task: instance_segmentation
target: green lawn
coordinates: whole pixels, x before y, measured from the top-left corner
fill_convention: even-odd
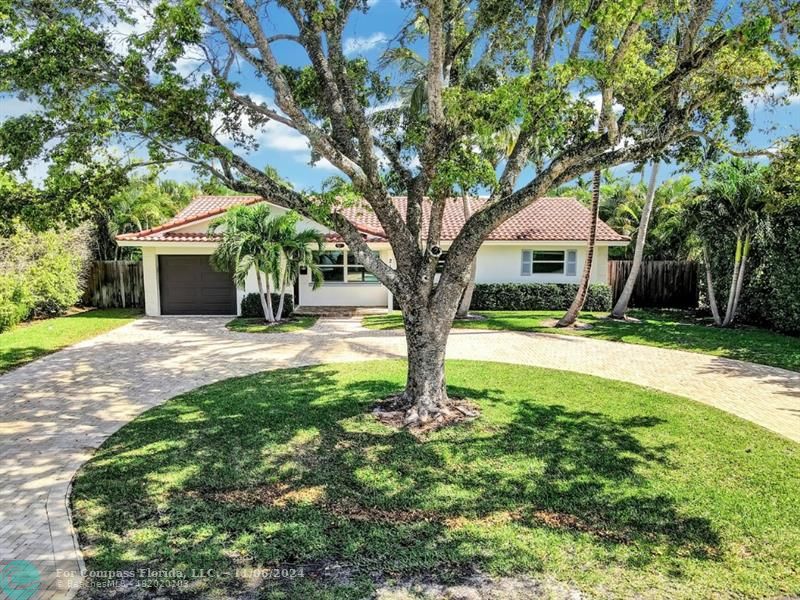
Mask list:
[[[284,333],[293,332],[309,328],[315,324],[318,318],[315,316],[295,316],[286,321],[276,324],[271,325],[265,322],[264,318],[245,318],[239,317],[227,323],[226,327],[232,331],[248,333]]]
[[[401,390],[406,365],[397,360],[265,372],[200,388],[148,411],[113,435],[76,476],[71,501],[88,570],[116,570],[145,565],[154,569],[216,569],[217,577],[194,581],[193,593],[201,597],[230,598],[250,589],[230,569],[266,566],[302,569],[303,577],[277,579],[252,597],[338,599],[370,597],[376,587],[415,575],[454,582],[466,574],[522,575],[559,581],[601,597],[687,598],[789,596],[800,591],[800,513],[796,505],[800,481],[800,446],[734,416],[692,401],[632,385],[571,373],[521,366],[456,361],[448,364],[449,393],[474,400],[482,408],[481,418],[432,433],[422,441],[376,422],[369,409],[375,400]]]
[[[607,340],[677,349],[742,360],[800,371],[800,338],[785,335],[758,328],[742,326],[726,329],[722,329],[710,326],[708,320],[698,319],[683,311],[631,311],[631,316],[641,319],[640,323],[615,321],[605,318],[608,313],[581,313],[581,321],[591,325],[592,329],[557,329],[544,323],[555,320],[563,316],[563,311],[478,311],[489,318],[483,321],[456,321],[453,326],[460,328],[507,330],[578,335]],[[363,324],[370,329],[394,329],[402,327],[402,316],[398,312],[386,315],[375,315],[364,317]]]
[[[98,309],[67,316],[26,323],[0,334],[0,374],[70,345],[113,329],[132,321],[141,315],[140,309]]]

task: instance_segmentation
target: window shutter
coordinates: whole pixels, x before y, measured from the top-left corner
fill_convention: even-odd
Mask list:
[[[526,276],[530,276],[532,271],[532,251],[528,250],[523,250],[522,254],[521,275]]]
[[[565,275],[570,276],[575,276],[577,273],[577,254],[575,250],[569,250],[566,254],[566,258]]]

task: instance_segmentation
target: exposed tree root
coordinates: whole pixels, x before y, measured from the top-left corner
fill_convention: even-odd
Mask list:
[[[591,324],[584,322],[578,321],[568,326],[558,326],[558,320],[554,319],[550,319],[542,321],[542,327],[553,328],[565,329],[586,330],[594,328]]]
[[[410,406],[402,395],[395,395],[377,402],[373,410],[374,417],[385,425],[398,429],[405,429],[418,438],[429,432],[460,422],[473,420],[479,416],[480,412],[476,404],[464,399],[449,397],[445,402],[426,412],[420,412],[415,405]]]
[[[484,315],[470,313],[466,315],[461,317],[455,317],[454,321],[484,321],[489,318]]]

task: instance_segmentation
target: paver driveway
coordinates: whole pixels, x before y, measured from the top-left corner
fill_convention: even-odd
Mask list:
[[[109,435],[143,411],[182,392],[219,380],[272,368],[403,356],[406,346],[401,332],[364,330],[357,319],[322,319],[311,329],[302,332],[261,335],[230,332],[224,328],[225,318],[145,318],[24,366],[0,378],[0,561],[26,559],[70,569],[80,569],[80,555],[73,539],[66,498],[70,481],[76,470]],[[447,356],[535,365],[576,371],[645,385],[714,405],[800,442],[800,373],[704,355],[569,336],[456,329],[451,336]],[[44,583],[54,588],[56,581],[51,578]],[[53,589],[50,597],[66,595]]]

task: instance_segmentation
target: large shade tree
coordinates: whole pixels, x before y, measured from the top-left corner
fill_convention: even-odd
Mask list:
[[[259,194],[330,226],[342,236],[357,260],[393,293],[403,311],[410,360],[405,395],[409,422],[433,418],[446,404],[444,357],[449,330],[479,245],[493,229],[547,191],[593,170],[662,155],[718,151],[721,144],[741,143],[750,126],[747,107],[752,95],[795,88],[798,16],[790,0],[749,0],[741,2],[634,0],[486,0],[409,2],[411,17],[394,38],[398,47],[417,49],[424,58],[423,83],[415,103],[395,103],[394,79],[365,60],[346,55],[343,41],[350,19],[372,8],[364,0],[171,0],[132,4],[99,0],[1,0],[0,88],[37,99],[37,109],[0,126],[0,150],[9,169],[20,169],[36,157],[48,157],[52,173],[77,184],[109,168],[108,160],[98,164],[98,149],[135,140],[148,150],[147,162],[186,161],[238,191]],[[393,265],[368,248],[360,232],[336,210],[341,193],[305,194],[291,189],[248,160],[255,141],[253,132],[273,121],[306,136],[314,159],[326,159],[346,176],[345,197],[359,196],[376,213],[393,251]],[[489,200],[475,210],[450,246],[440,277],[436,277],[445,200],[465,180],[488,188]],[[514,130],[510,155],[494,170],[480,143],[502,130]],[[405,216],[388,196],[389,186],[409,196]],[[197,68],[186,72],[186,55],[195,56]],[[60,193],[52,201],[68,204],[72,195]],[[148,15],[136,29],[130,15]],[[136,32],[126,37],[112,34],[123,29]]]

